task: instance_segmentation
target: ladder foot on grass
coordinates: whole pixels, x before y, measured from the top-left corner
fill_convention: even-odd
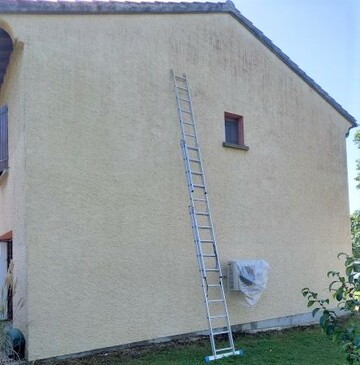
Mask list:
[[[233,352],[229,352],[221,354],[216,355],[208,356],[205,357],[205,362],[208,363],[214,360],[218,360],[224,358],[232,356],[241,356],[244,354],[243,350],[236,350]]]

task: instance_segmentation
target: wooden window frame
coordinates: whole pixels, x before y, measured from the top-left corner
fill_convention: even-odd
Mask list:
[[[7,170],[9,167],[9,155],[8,132],[8,107],[9,106],[5,105],[4,106],[0,106],[0,176],[4,174]]]
[[[1,236],[0,237],[0,242],[3,242],[7,244],[7,269],[9,269],[11,261],[12,261],[13,257],[13,233],[12,231],[8,231],[8,232]],[[8,288],[7,299],[7,319],[5,320],[12,321],[13,319],[13,292],[12,288]]]
[[[245,145],[244,138],[244,125],[243,116],[227,112],[224,112],[224,125],[226,121],[227,120],[231,120],[236,122],[238,126],[238,137],[237,139],[238,143],[231,143],[226,141],[226,134],[225,137],[225,141],[223,142],[223,146],[226,147],[239,149],[244,150],[249,150],[249,147]]]
[[[12,321],[13,319],[13,288],[9,288],[8,290],[7,307],[7,316],[8,321]],[[7,264],[8,270],[13,259],[13,243],[12,239],[7,242]]]

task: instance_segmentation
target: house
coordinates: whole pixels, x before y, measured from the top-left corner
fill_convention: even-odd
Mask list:
[[[239,12],[232,3],[166,3],[15,1],[0,1],[0,88],[1,124],[0,238],[12,254],[17,285],[13,300],[13,323],[25,334],[27,359],[31,360],[76,354],[202,332],[207,327],[188,211],[188,195],[179,141],[180,131],[171,70],[188,75],[220,254],[224,267],[232,259],[265,259],[272,267],[267,288],[256,306],[252,309],[239,305],[240,293],[227,293],[231,323],[246,329],[307,323],[311,320],[300,292],[308,284],[325,291],[328,286],[325,273],[341,263],[335,261],[337,253],[350,250],[345,137],[357,121],[349,114]],[[226,120],[238,130],[225,137]],[[15,308],[18,299],[23,299],[23,307]]]

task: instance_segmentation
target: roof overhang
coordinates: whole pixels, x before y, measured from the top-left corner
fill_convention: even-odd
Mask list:
[[[354,127],[357,126],[356,119],[351,115],[324,90],[297,65],[268,38],[236,9],[235,5],[229,0],[225,2],[212,3],[208,2],[204,3],[197,2],[189,3],[153,2],[155,3],[143,2],[138,3],[134,2],[108,1],[54,1],[34,0],[30,1],[16,0],[0,0],[0,14],[8,13],[49,14],[112,14],[116,13],[121,14],[162,14],[217,13],[229,13],[247,29],[272,52],[313,89]]]

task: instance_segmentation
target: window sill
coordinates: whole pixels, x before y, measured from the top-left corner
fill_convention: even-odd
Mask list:
[[[225,142],[223,142],[223,147],[233,148],[247,151],[249,150],[249,147],[245,145],[236,144]]]

